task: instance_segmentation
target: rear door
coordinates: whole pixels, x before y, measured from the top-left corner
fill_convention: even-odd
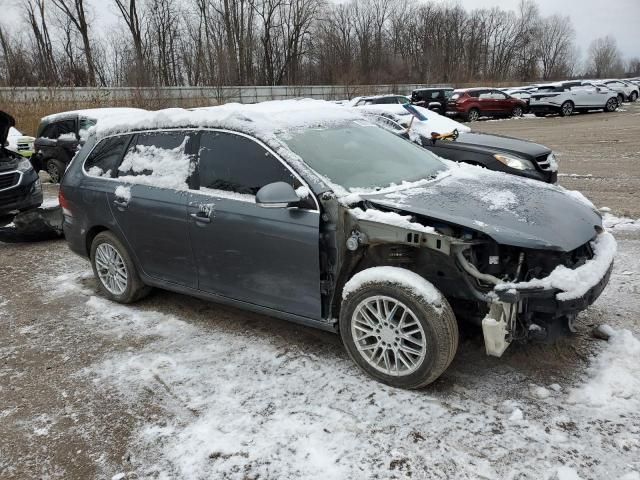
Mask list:
[[[480,109],[483,114],[494,114],[496,109],[496,105],[491,90],[479,90],[468,93],[472,96],[476,96]]]
[[[188,209],[190,235],[198,272],[198,289],[242,301],[314,319],[321,319],[319,252],[319,211],[317,203],[308,189],[300,189],[303,185],[300,179],[269,150],[262,144],[246,136],[226,131],[204,131],[201,137],[195,187],[191,190]],[[283,181],[308,194],[298,208],[265,208],[255,204],[255,194],[263,186],[277,181]]]
[[[113,188],[108,194],[109,205],[122,235],[144,273],[159,280],[193,288],[197,287],[197,275],[189,241],[187,213],[188,183],[193,166],[190,152],[197,135],[193,132],[172,130],[138,134],[131,142],[116,173]]]

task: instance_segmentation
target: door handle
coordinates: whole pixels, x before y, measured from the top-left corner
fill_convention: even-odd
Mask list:
[[[113,201],[114,205],[115,205],[119,208],[127,208],[128,206],[128,202],[126,201],[121,201],[116,199],[116,200]]]
[[[205,215],[207,214],[203,212],[200,212],[196,213],[192,213],[189,215],[197,221],[203,223],[211,223],[211,218]]]

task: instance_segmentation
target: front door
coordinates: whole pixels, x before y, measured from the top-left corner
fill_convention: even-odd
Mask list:
[[[133,139],[118,170],[113,190],[108,193],[109,204],[121,233],[143,272],[156,279],[193,288],[197,287],[197,275],[189,241],[187,210],[187,183],[192,167],[189,151],[191,134],[183,131],[158,131],[151,133],[140,133]]]
[[[306,196],[297,208],[265,208],[255,204],[255,194],[263,185],[283,180],[307,194],[309,189],[300,189],[302,183],[296,175],[260,143],[248,137],[230,132],[206,131],[201,134],[198,168],[195,177],[197,186],[190,193],[188,209],[189,230],[198,272],[199,289],[241,301],[315,319],[321,319],[319,255],[319,211],[313,196]]]

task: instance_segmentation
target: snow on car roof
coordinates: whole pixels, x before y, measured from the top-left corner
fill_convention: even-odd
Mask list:
[[[460,132],[471,132],[469,127],[437,113],[422,107],[414,105],[413,107],[420,113],[428,119],[425,121],[421,121],[416,118],[413,123],[412,129],[423,135],[430,136],[433,131],[441,134],[451,132],[456,129]],[[388,104],[382,105],[381,104],[358,107],[358,110],[369,113],[382,115],[383,114],[392,115],[396,117],[407,118],[412,114],[401,105]]]
[[[145,110],[136,108],[120,107],[115,107],[113,108],[82,109],[56,113],[44,117],[40,120],[43,121],[50,122],[59,119],[77,115],[100,121],[109,117],[133,114],[147,111]]]
[[[274,133],[302,128],[323,126],[352,120],[363,119],[363,116],[352,110],[330,102],[319,100],[303,99],[305,100],[290,100],[272,101],[255,104],[244,104],[232,103],[219,106],[189,109],[173,108],[155,111],[141,111],[131,115],[110,117],[100,122],[93,128],[98,137],[135,130],[142,130],[166,128],[223,128],[250,133],[263,140],[268,140]]]

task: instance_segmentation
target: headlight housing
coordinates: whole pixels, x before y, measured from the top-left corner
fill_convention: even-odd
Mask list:
[[[533,163],[528,160],[520,158],[505,155],[495,154],[494,158],[509,167],[518,170],[535,170]]]
[[[17,166],[17,170],[21,172],[25,172],[31,169],[32,167],[30,160],[26,158],[19,160],[19,162]]]

